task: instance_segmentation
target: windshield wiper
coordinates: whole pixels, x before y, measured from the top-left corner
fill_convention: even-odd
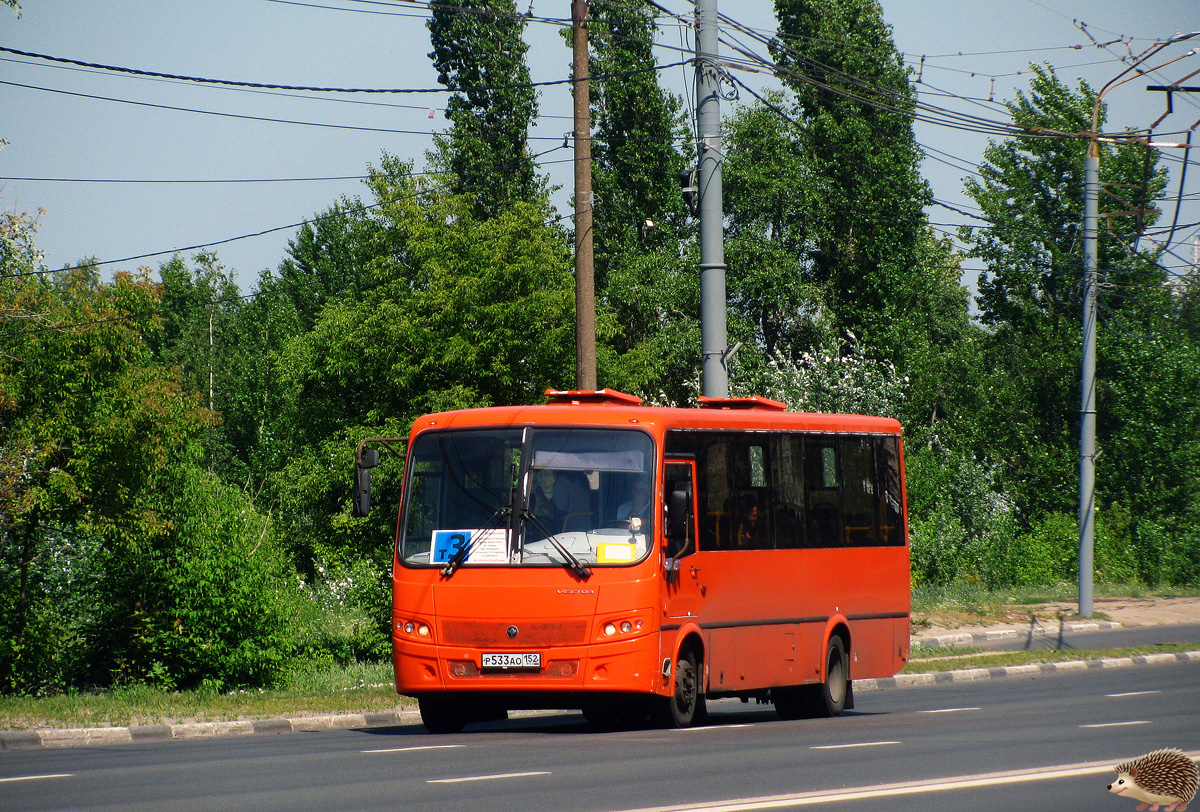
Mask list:
[[[572,553],[556,537],[530,510],[526,509],[520,513],[522,519],[533,524],[545,535],[545,540],[549,542],[565,559],[562,563],[576,574],[580,579],[587,579],[592,575],[591,571]]]
[[[502,523],[499,521],[512,515],[511,503],[498,506],[488,520],[473,534],[466,544],[462,545],[447,561],[440,574],[447,578],[452,577],[456,570],[466,561],[470,554],[476,547],[487,531],[494,529]]]

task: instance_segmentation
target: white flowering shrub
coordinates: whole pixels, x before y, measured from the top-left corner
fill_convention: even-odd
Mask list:
[[[756,382],[759,394],[786,402],[792,411],[852,413],[899,417],[909,380],[900,374],[890,362],[869,357],[856,335],[847,331],[840,336],[830,333],[817,345],[793,358],[779,352],[768,359],[766,372]]]

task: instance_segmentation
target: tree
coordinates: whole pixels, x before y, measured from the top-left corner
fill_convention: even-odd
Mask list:
[[[1082,246],[1081,241],[1083,166],[1087,140],[1071,137],[1044,137],[1043,132],[1073,133],[1090,130],[1096,93],[1083,81],[1073,92],[1047,67],[1034,65],[1029,94],[1021,93],[1007,105],[1015,123],[1031,134],[988,145],[978,179],[969,179],[966,190],[982,211],[988,226],[963,228],[961,236],[969,245],[968,255],[983,260],[988,270],[980,276],[978,302],[981,320],[989,328],[984,355],[987,361],[978,384],[990,395],[979,407],[977,450],[1000,461],[1023,516],[1027,521],[1048,512],[1074,512],[1078,425]],[[1152,258],[1134,249],[1139,224],[1134,218],[1107,217],[1100,249],[1101,282],[1122,289],[1141,289],[1163,283]],[[1120,196],[1140,187],[1140,198],[1149,202],[1161,196],[1166,176],[1157,166],[1157,156],[1134,143],[1114,149],[1101,144],[1101,182]],[[1101,212],[1115,212],[1127,207],[1127,203],[1107,194],[1101,198]],[[1106,113],[1101,106],[1100,126]]]
[[[803,197],[807,253],[797,258],[806,277],[823,287],[825,299],[840,329],[848,329],[889,358],[901,362],[906,348],[932,329],[918,321],[916,336],[910,330],[912,304],[942,293],[945,274],[938,268],[932,275],[920,261],[919,249],[925,230],[923,208],[930,201],[930,190],[918,172],[921,154],[911,130],[915,93],[876,0],[775,0],[780,33],[770,49],[781,69],[780,76],[794,94],[793,121],[805,172],[797,180],[809,187]]]
[[[690,158],[680,144],[686,140],[681,100],[660,86],[653,53],[654,13],[648,3],[594,2],[589,9],[590,72],[595,77],[592,86],[596,283],[600,306],[597,329],[600,340],[598,367],[604,384],[639,394],[653,403],[690,403],[698,393],[693,372],[699,365],[698,290],[694,269],[694,234],[679,189],[678,177]]]
[[[524,58],[528,47],[521,38],[526,19],[517,12],[513,0],[435,0],[430,5],[432,15],[428,23],[433,49],[430,55],[440,83],[454,92],[447,101],[447,116],[452,123],[449,135],[435,138],[434,166],[452,173],[447,182],[452,193],[473,195],[473,214],[482,217],[495,216],[514,201],[535,201],[545,190],[527,146],[527,129],[537,114],[537,99]]]
[[[573,285],[566,241],[546,206],[515,202],[487,221],[476,218],[472,195],[452,196],[411,176],[409,166],[385,156],[381,169],[371,171],[376,237],[390,246],[371,266],[373,284],[358,300],[332,301],[321,310],[313,330],[293,338],[280,358],[279,374],[287,405],[281,417],[303,443],[275,480],[278,497],[289,513],[288,535],[297,545],[297,559],[379,557],[388,551],[395,521],[377,510],[367,526],[349,519],[347,475],[356,443],[366,436],[403,435],[415,417],[426,412],[495,404],[537,402],[546,388],[562,386],[573,365]],[[378,479],[385,483],[390,472],[383,468]]]
[[[159,332],[160,289],[144,274],[117,273],[111,283],[100,283],[95,267],[85,263],[53,273],[43,268],[34,245],[31,219],[6,213],[0,221],[0,301],[5,302],[0,327],[0,464],[4,465],[0,501],[0,540],[5,555],[0,565],[0,602],[4,603],[5,649],[0,655],[0,681],[11,690],[28,690],[42,684],[54,655],[44,650],[40,634],[78,622],[58,614],[46,585],[59,582],[60,560],[107,558],[135,557],[169,528],[170,520],[156,506],[160,477],[174,463],[198,452],[197,438],[212,422],[212,415],[181,387],[174,372],[155,364],[144,336]]]
[[[687,212],[679,191],[678,177],[688,160],[679,145],[686,142],[687,133],[681,116],[682,100],[660,87],[653,51],[655,12],[644,2],[623,3],[606,0],[591,4],[589,14],[590,73],[597,78],[592,83],[593,145],[592,150],[594,187],[597,199],[596,226],[597,284],[603,291],[607,268],[633,254],[668,248],[677,254],[679,241],[687,236]]]

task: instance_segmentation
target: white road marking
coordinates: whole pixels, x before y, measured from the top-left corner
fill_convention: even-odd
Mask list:
[[[869,742],[846,744],[836,745],[814,746],[809,748],[815,750],[830,750],[880,746],[897,745],[902,742],[897,741],[880,741],[876,742]]]
[[[982,709],[978,707],[965,707],[961,708],[930,709],[918,711],[920,713],[925,713],[929,714],[942,713],[963,712],[968,711],[978,711]]]
[[[712,730],[719,730],[740,728],[755,727],[756,725],[745,723],[738,724],[716,725],[709,725],[697,727],[683,728],[677,728],[674,732],[682,733]]]
[[[1161,694],[1162,690],[1147,690],[1143,691],[1138,691],[1118,693],[1106,694],[1105,696],[1109,698],[1121,698],[1125,697]]]
[[[9,782],[28,781],[71,777],[75,774],[44,774],[42,775],[34,775],[0,778],[0,783]]]
[[[432,750],[461,748],[466,746],[459,744],[452,745],[439,745],[419,746],[396,748],[362,750],[361,752],[370,754],[383,753],[410,752]]]
[[[623,810],[623,812],[742,812],[816,805],[834,802],[899,796],[1067,778],[1112,772],[1114,763],[1120,763],[1123,756],[1101,762],[1088,762],[1051,767],[988,773],[829,791],[825,790],[788,794]],[[1200,750],[1184,754],[1194,760],[1200,759]]]
[[[480,781],[549,775],[550,771],[537,771],[533,772],[526,772],[475,776],[445,779],[438,779],[428,780],[427,783],[436,784],[447,784]]]
[[[1129,726],[1151,724],[1151,721],[1141,720],[1135,720],[1137,721],[1132,721],[1109,723],[1102,723],[1082,725],[1078,726],[1081,728],[1103,728]]]

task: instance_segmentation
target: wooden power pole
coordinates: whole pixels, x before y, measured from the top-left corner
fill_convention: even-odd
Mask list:
[[[593,251],[593,202],[591,164],[590,122],[589,53],[587,32],[588,0],[572,0],[574,129],[573,133],[574,157],[575,257],[577,388],[585,390],[597,389],[595,330],[594,258]]]

